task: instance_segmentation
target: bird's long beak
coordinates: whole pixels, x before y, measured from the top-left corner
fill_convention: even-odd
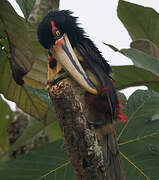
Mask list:
[[[64,34],[62,38],[56,41],[55,45],[53,45],[53,49],[52,50],[56,59],[63,67],[66,71],[70,73],[73,78],[85,89],[89,92],[95,94],[97,94],[97,90],[86,74],[78,60],[74,52],[66,34]]]

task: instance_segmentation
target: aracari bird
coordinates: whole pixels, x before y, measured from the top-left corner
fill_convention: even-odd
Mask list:
[[[85,100],[89,110],[91,118],[91,123],[95,126],[98,136],[103,136],[103,132],[107,134],[109,132],[108,127],[112,130],[112,125],[114,120],[122,118],[125,118],[120,109],[116,90],[114,86],[112,77],[111,76],[111,68],[107,62],[103,57],[98,49],[92,41],[88,37],[85,33],[83,29],[79,26],[77,22],[77,18],[72,16],[72,12],[65,10],[56,10],[54,11],[50,11],[43,19],[39,25],[37,30],[39,41],[43,47],[49,50],[48,57],[48,84],[55,84],[67,77],[72,76],[77,83],[86,90],[85,96]]]

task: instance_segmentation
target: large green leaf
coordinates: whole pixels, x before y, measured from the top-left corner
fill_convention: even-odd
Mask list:
[[[144,69],[153,73],[157,76],[159,77],[159,60],[142,52],[136,49],[131,48],[129,49],[122,49],[121,51],[128,57],[133,61],[134,65],[140,68]]]
[[[49,140],[49,142],[52,142],[56,140],[64,138],[62,136],[61,129],[60,129],[58,121],[54,121],[54,122],[45,127],[45,130],[48,136]]]
[[[9,150],[12,151],[13,151],[21,147],[22,146],[24,146],[30,143],[35,138],[37,134],[44,129],[44,124],[42,122],[35,120],[37,119],[32,118],[29,122],[22,135],[11,145]]]
[[[31,118],[28,125],[21,136],[16,140],[14,144],[10,146],[9,150],[11,151],[15,150],[24,145],[26,145],[32,142],[36,137],[41,132],[45,130],[46,134],[48,135],[49,141],[50,142],[52,142],[58,139],[61,139],[62,137],[61,131],[57,121],[56,122],[55,111],[54,113],[53,109],[49,109],[48,113],[47,114],[46,122],[44,123],[41,122],[33,118]]]
[[[51,102],[49,94],[47,89],[41,89],[35,88],[28,86],[24,86],[33,93],[33,95],[35,95],[36,96],[44,102],[51,108],[53,108],[52,102]]]
[[[145,40],[141,39],[140,39],[133,41],[130,45],[131,48],[134,48],[139,50],[147,54],[148,55],[152,56],[158,59],[159,59],[159,48],[152,42],[146,39]]]
[[[127,123],[117,123],[117,134],[121,157],[123,158],[124,163],[128,179],[130,180],[139,179],[145,180],[149,179],[156,180],[159,178],[158,170],[159,166],[158,162],[159,160],[159,144],[158,140],[159,136],[159,94],[153,91],[148,91],[138,90],[127,101],[125,97],[120,93],[120,98],[125,101],[125,112],[128,118]],[[37,178],[46,179],[73,179],[73,173],[70,168],[69,163],[67,157],[63,158],[65,153],[60,149],[62,148],[61,143],[55,141],[55,143],[46,145],[26,155],[19,158],[13,162],[11,162],[6,165],[1,166],[0,173],[0,178],[3,178],[4,180],[15,179],[39,179]],[[9,177],[9,174],[13,174],[12,171],[14,172],[14,176]]]
[[[32,52],[32,45],[30,37],[28,32],[29,24],[25,23],[24,19],[18,16],[11,6],[6,0],[2,0],[1,2],[0,11],[0,21],[2,22],[5,33],[6,31],[6,36],[8,39],[9,49],[10,47],[9,52],[11,56],[10,61],[14,79],[15,79],[18,84],[22,84],[23,83],[22,78],[31,68],[32,65],[35,60],[34,61],[34,56]],[[23,59],[23,61],[20,60]]]
[[[48,107],[45,103],[35,96],[33,96],[31,92],[27,90],[24,86],[21,86],[17,85],[13,79],[11,71],[9,62],[6,57],[2,52],[0,55],[0,74],[1,72],[0,81],[0,93],[3,93],[4,95],[4,96],[13,101],[16,102],[17,106],[19,107],[29,114],[37,118],[38,119],[44,120],[46,116],[47,110],[48,112]]]
[[[133,62],[137,69],[134,67],[135,71],[134,72],[130,71],[130,72],[125,71],[128,76],[129,85],[131,86],[138,85],[145,85],[150,88],[156,90],[154,91],[159,91],[158,80],[159,80],[158,75],[158,68],[159,62],[157,58],[159,57],[159,50],[157,46],[159,46],[159,36],[157,32],[159,31],[159,15],[154,9],[127,2],[122,0],[120,0],[118,6],[118,16],[124,25],[127,29],[132,39],[136,41],[131,42],[131,47],[135,48],[137,49],[124,49],[120,51],[114,47],[110,45],[108,46],[110,47],[114,50],[119,52],[125,55],[130,58]],[[123,84],[122,88],[123,87],[128,85],[123,82],[127,80],[127,79],[126,75],[124,81],[124,76],[120,81],[119,86]],[[120,79],[119,73],[116,70],[117,78],[118,79]],[[123,67],[122,70],[123,70],[125,69]],[[124,75],[124,71],[121,72],[123,72]]]
[[[118,134],[117,134],[120,151],[122,158],[123,156],[127,176],[129,180],[139,179],[146,180],[148,179],[155,180],[159,179],[159,172],[158,174],[159,166],[159,140],[158,142],[159,136],[159,119],[158,115],[159,109],[159,94],[153,91],[143,90],[137,90],[128,100],[126,107],[126,113],[128,118],[127,123],[123,124],[117,124],[117,130]]]
[[[159,15],[155,10],[151,8],[145,7],[135,4],[121,0],[119,0],[118,9],[117,8],[118,14],[118,16],[128,31],[130,35],[133,40],[140,39],[148,39],[153,42],[159,47]]]
[[[1,0],[0,13],[0,19],[3,25],[4,30],[8,39],[9,48],[10,48],[9,52],[10,52],[11,59],[10,61],[12,66],[11,66],[14,78],[18,84],[22,84],[22,77],[32,69],[32,72],[30,72],[30,76],[28,75],[26,79],[26,81],[27,85],[30,81],[34,81],[33,86],[37,88],[44,87],[44,84],[46,84],[47,68],[47,63],[46,58],[47,60],[46,52],[40,45],[37,39],[36,31],[36,27],[33,27],[22,18],[18,16],[10,4],[5,0]]]
[[[112,66],[113,73],[113,77],[115,80],[115,85],[118,90],[121,90],[130,87],[137,86],[141,86],[145,85],[146,86],[150,89],[152,89],[156,91],[159,91],[159,80],[158,76],[151,72],[135,66],[133,65],[128,65],[124,66]]]
[[[3,151],[7,151],[8,149],[8,139],[7,130],[8,126],[12,119],[12,112],[10,108],[6,102],[1,98],[1,95],[0,97],[0,149]]]
[[[47,180],[51,179],[54,180],[62,180],[60,179],[67,180],[73,180],[75,179],[73,173],[73,171],[67,156],[62,146],[63,146],[62,141],[56,141],[56,142],[42,146],[36,150],[25,155],[23,155],[16,159],[16,160],[0,167],[0,179],[7,180],[38,180],[36,179]]]
[[[33,96],[37,97],[44,102],[49,106],[45,119],[41,122],[33,118],[31,118],[27,127],[24,131],[23,133],[10,148],[9,150],[11,151],[15,150],[24,145],[28,144],[41,132],[45,130],[46,134],[48,134],[49,142],[52,142],[58,139],[60,139],[62,138],[61,131],[58,124],[56,120],[56,115],[54,110],[47,90],[43,89],[41,89],[33,88],[29,86],[25,86],[26,89],[31,91],[33,95]]]
[[[33,87],[40,88],[45,88],[47,72],[47,63],[46,61],[47,57],[44,51],[40,46],[37,40],[36,34],[36,30],[31,26],[22,18],[17,15],[11,6],[6,0],[2,0],[0,8],[0,27],[2,27],[0,32],[3,37],[5,37],[3,41],[4,41],[3,46],[5,47],[5,51],[1,49],[0,60],[0,65],[1,63],[0,70],[1,75],[0,78],[0,93],[3,93],[6,98],[10,100],[15,102],[22,110],[38,119],[45,119],[48,109],[48,105],[43,102],[39,97],[34,96],[29,90],[24,87],[26,86],[20,86],[16,84],[13,78],[18,82],[22,82],[22,78],[24,74],[30,71],[25,78],[25,84]],[[11,72],[9,60],[11,62],[12,72]],[[24,72],[23,74],[19,74],[16,72]],[[13,77],[11,76],[13,71]]]
[[[27,17],[31,14],[30,13],[32,10],[36,0],[16,0],[16,1],[19,5],[23,13],[25,18],[29,18]]]
[[[144,85],[151,89],[156,90],[154,91],[159,91],[159,85],[158,87],[159,79],[159,59],[157,59],[158,55],[159,52],[157,47],[149,41],[143,40],[138,40],[134,42],[133,41],[132,46],[134,46],[141,50],[139,50],[132,48],[119,50],[113,46],[105,43],[104,44],[108,46],[115,51],[119,52],[132,60],[134,64],[134,66],[127,66],[129,65],[123,66],[114,66],[112,67],[115,81],[116,88],[120,90],[123,89],[134,86],[139,86]],[[143,46],[141,48],[141,45],[145,45]]]

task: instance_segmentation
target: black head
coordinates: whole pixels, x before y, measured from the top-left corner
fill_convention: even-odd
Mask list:
[[[53,11],[49,11],[47,15],[45,16],[41,22],[38,27],[38,37],[40,42],[44,48],[48,49],[53,45],[54,45],[56,40],[59,38],[65,33],[67,34],[69,39],[72,46],[74,46],[79,39],[80,38],[84,37],[84,32],[82,28],[78,27],[77,18],[72,16],[72,12],[71,12],[68,10],[57,10]]]

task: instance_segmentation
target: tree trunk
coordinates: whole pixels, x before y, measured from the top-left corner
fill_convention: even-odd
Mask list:
[[[94,127],[88,123],[87,118],[88,120],[88,112],[87,107],[84,101],[84,91],[73,81],[68,80],[59,84],[49,89],[49,93],[54,107],[56,112],[57,118],[59,122],[63,136],[64,136],[64,142],[66,149],[68,155],[72,164],[77,180],[126,180],[126,179],[119,152],[114,133],[109,134],[102,139],[98,141],[95,132]]]

